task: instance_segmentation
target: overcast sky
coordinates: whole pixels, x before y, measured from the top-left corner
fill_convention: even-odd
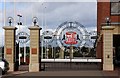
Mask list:
[[[85,0],[86,2],[16,2],[17,3],[10,2],[6,2],[6,23],[5,25],[8,25],[7,20],[8,22],[7,18],[10,16],[14,18],[14,24],[15,26],[17,21],[18,23],[18,19],[17,14],[21,14],[23,17],[22,16],[21,20],[26,27],[26,28],[32,25],[32,17],[36,16],[37,17],[39,21],[38,23],[43,29],[47,28],[48,29],[54,30],[62,23],[66,21],[76,21],[80,23],[85,26],[88,31],[95,30],[96,30],[97,14],[97,2],[94,0],[92,1],[94,2],[87,2],[90,0]],[[3,17],[1,18],[0,19],[0,41],[4,39],[3,38],[4,33],[2,27],[3,26],[4,26],[4,18],[3,20],[4,12],[4,2],[0,3],[0,17]],[[0,44],[0,45],[4,43],[0,43]]]

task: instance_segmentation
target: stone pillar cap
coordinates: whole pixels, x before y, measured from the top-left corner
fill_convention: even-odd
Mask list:
[[[3,29],[8,30],[16,30],[17,28],[18,27],[10,26],[4,26]]]
[[[116,27],[113,26],[102,26],[102,30],[112,30]]]
[[[36,26],[32,26],[28,28],[31,30],[41,30],[42,28],[37,25]]]

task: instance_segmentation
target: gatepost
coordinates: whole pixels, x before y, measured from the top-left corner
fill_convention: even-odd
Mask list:
[[[15,37],[16,29],[18,28],[11,26],[4,26],[3,28],[5,31],[5,40],[4,51],[4,55],[5,59],[9,62],[9,67],[10,67],[9,71],[14,71],[14,59],[15,47],[16,49],[15,44]]]
[[[29,27],[30,31],[30,61],[29,68],[29,72],[36,72],[40,71],[40,67],[39,64],[40,66],[39,60],[40,62],[39,57],[40,53],[39,55],[40,51],[39,49],[40,45],[40,32],[41,28],[37,25]]]
[[[113,71],[114,70],[113,59],[113,31],[114,27],[112,26],[104,26],[102,27],[103,39],[103,70],[106,71]]]

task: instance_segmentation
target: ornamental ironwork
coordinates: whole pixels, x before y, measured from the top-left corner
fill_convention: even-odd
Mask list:
[[[16,40],[20,43],[27,43],[28,42],[30,38],[29,39],[30,36],[25,32],[19,32],[16,37]]]
[[[53,32],[51,31],[45,31],[41,34],[43,35],[41,36],[43,41],[45,44],[52,43],[53,39]]]
[[[84,45],[85,44],[85,40],[88,38],[88,34],[89,34],[83,25],[75,21],[76,22],[65,22],[60,25],[56,30],[54,34],[55,34],[55,37],[59,46],[60,47],[64,49],[63,47],[66,46],[71,46],[69,45],[75,46],[79,46],[77,47]]]

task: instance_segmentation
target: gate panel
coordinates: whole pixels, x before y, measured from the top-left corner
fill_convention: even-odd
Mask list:
[[[73,71],[88,70],[101,70],[101,59],[70,59],[72,60],[68,59],[43,59],[41,63],[41,70],[44,71]]]

